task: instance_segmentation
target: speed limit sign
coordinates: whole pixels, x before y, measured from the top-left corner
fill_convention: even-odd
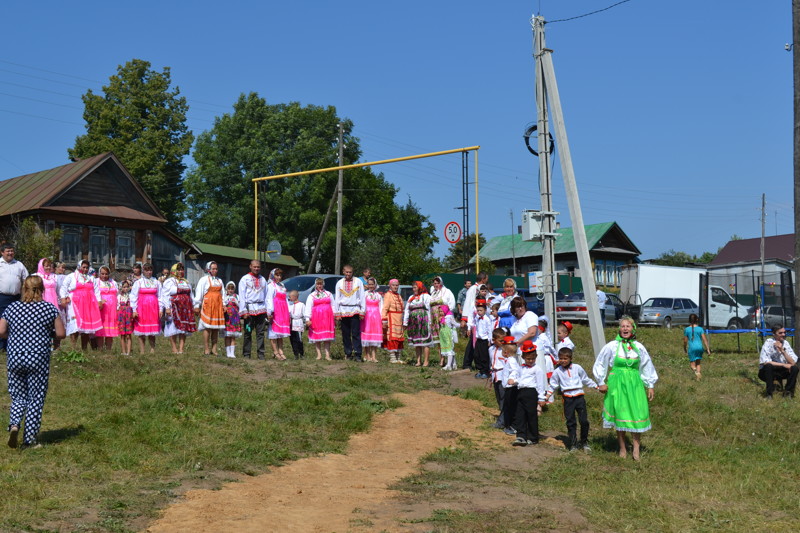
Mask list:
[[[462,230],[460,225],[456,221],[451,221],[445,226],[444,230],[444,234],[445,238],[449,243],[454,244],[460,241],[462,237]]]

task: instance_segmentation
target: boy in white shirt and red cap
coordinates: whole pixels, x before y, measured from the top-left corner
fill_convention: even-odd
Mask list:
[[[521,366],[512,371],[507,383],[517,386],[517,407],[515,420],[516,440],[511,444],[515,446],[524,446],[538,444],[538,415],[545,402],[546,387],[544,374],[540,368],[536,366],[536,346],[531,340],[527,340],[522,343],[521,349],[524,362]]]

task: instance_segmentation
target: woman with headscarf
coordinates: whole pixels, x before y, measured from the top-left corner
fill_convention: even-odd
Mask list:
[[[511,301],[518,296],[516,281],[512,278],[506,278],[503,283],[503,292],[500,298],[502,298],[498,312],[499,322],[499,327],[508,328],[515,322],[516,318],[511,311]]]
[[[58,295],[59,285],[57,276],[53,272],[53,264],[49,258],[41,258],[38,264],[36,275],[42,278],[44,287],[43,300],[53,304],[61,313],[60,300]],[[54,340],[54,348],[57,350],[60,344],[60,339],[56,337]],[[62,316],[62,324],[65,322]]]
[[[322,351],[325,351],[325,360],[331,361],[330,349],[331,342],[335,337],[334,315],[332,306],[333,295],[324,288],[324,282],[323,278],[316,278],[315,283],[315,290],[308,296],[305,307],[304,316],[309,331],[308,336],[309,340],[315,347],[318,360],[322,359]]]
[[[90,337],[102,327],[98,303],[96,297],[93,280],[88,274],[89,264],[88,260],[83,260],[78,264],[75,272],[66,278],[62,285],[60,294],[62,304],[68,307],[68,322],[66,328],[66,333],[71,336],[73,347],[77,348],[77,338],[80,333],[81,339],[81,348],[86,349],[89,345]]]
[[[444,285],[441,276],[435,276],[432,281],[432,286],[430,291],[431,309],[431,336],[433,345],[439,345],[439,332],[441,321],[444,315],[442,306],[447,306],[448,310],[455,307],[455,298],[452,292]],[[443,355],[440,346],[440,361],[443,361],[445,356]]]
[[[362,307],[365,311],[364,319],[361,323],[361,342],[364,349],[364,361],[377,363],[377,349],[382,343],[383,339],[382,316],[382,303],[383,299],[381,295],[377,290],[377,282],[374,277],[369,277],[366,284],[366,289],[362,298],[363,300]]]
[[[185,268],[183,264],[179,262],[171,266],[169,275],[162,284],[162,290],[161,294],[162,306],[165,310],[164,336],[169,338],[173,354],[182,354],[185,349],[186,338],[197,330],[195,319],[193,312],[192,289],[191,285],[184,276]]]
[[[281,280],[283,272],[280,268],[275,268],[270,272],[269,279],[267,283],[266,300],[267,315],[269,323],[269,327],[268,336],[272,345],[273,357],[279,360],[286,360],[283,350],[283,339],[290,336],[291,332],[291,319],[288,308],[287,291]]]
[[[155,354],[155,338],[161,331],[161,325],[160,320],[163,316],[163,306],[160,298],[162,291],[161,285],[153,275],[153,265],[146,262],[142,267],[142,277],[133,283],[130,296],[130,302],[133,313],[134,327],[134,335],[138,338],[141,355],[145,354],[145,338],[148,338],[151,354]]]
[[[98,302],[102,324],[102,328],[97,331],[95,335],[99,342],[99,347],[105,351],[112,351],[114,338],[119,336],[118,322],[117,318],[118,304],[118,287],[115,281],[110,278],[110,270],[108,266],[102,265],[99,270],[99,277],[94,279],[95,291],[95,296]]]
[[[389,352],[390,364],[399,364],[403,362],[399,355],[402,351],[405,337],[403,325],[404,307],[404,303],[398,291],[399,287],[399,280],[392,278],[389,282],[389,290],[384,294],[381,315],[385,338],[382,346]]]
[[[209,261],[205,266],[206,275],[200,279],[195,290],[194,305],[195,314],[200,316],[198,329],[203,332],[204,348],[204,355],[217,355],[217,347],[219,332],[225,330],[225,322],[223,300],[223,281],[217,277],[218,267],[217,262]]]
[[[623,458],[627,456],[625,433],[630,432],[633,438],[633,460],[640,461],[640,435],[651,428],[648,402],[654,400],[654,386],[659,378],[646,348],[636,340],[636,325],[632,318],[625,316],[620,319],[619,332],[615,339],[604,346],[597,356],[593,369],[593,374],[599,386],[598,390],[605,395],[602,415],[604,428],[616,429],[619,446],[619,456]]]
[[[416,280],[412,286],[413,294],[409,299],[405,309],[403,322],[409,342],[415,349],[417,361],[415,366],[429,366],[429,348],[432,342],[431,331],[430,295],[422,282]],[[424,362],[422,357],[424,354]]]

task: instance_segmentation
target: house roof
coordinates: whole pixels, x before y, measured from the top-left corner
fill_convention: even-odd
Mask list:
[[[638,249],[621,229],[615,221],[584,226],[589,249],[595,251],[602,251],[635,256],[641,253]],[[535,241],[524,241],[521,234],[511,234],[492,238],[480,249],[480,257],[492,261],[542,255],[542,243]],[[556,255],[576,252],[573,228],[569,227],[556,230],[557,235],[554,251]],[[613,233],[613,243],[604,246],[603,240],[609,233]]]
[[[212,244],[196,242],[192,244],[203,254],[206,254],[241,259],[252,260],[255,252],[251,249],[244,249]],[[290,256],[283,254],[278,258],[266,261],[272,264],[296,267],[301,267],[302,265]]]
[[[0,181],[0,217],[30,211],[46,209],[52,212],[66,212],[165,223],[166,219],[152,200],[111,151],[54,168]],[[141,207],[151,213],[133,209],[122,205],[106,205],[100,206],[88,205],[85,198],[79,201],[60,199],[67,196],[74,187],[109,161],[116,176],[130,182],[126,186],[132,187],[142,197],[137,199]],[[134,193],[128,188],[129,195]]]
[[[729,241],[718,253],[709,265],[719,265],[755,261],[760,261],[761,254],[760,250],[761,238],[756,238]],[[795,237],[793,233],[768,237],[764,238],[764,254],[765,260],[775,259],[790,262],[794,262],[794,255]]]

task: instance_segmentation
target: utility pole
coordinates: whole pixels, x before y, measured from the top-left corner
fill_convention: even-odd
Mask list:
[[[342,230],[343,195],[343,169],[339,169],[338,174],[337,197],[338,195],[337,218],[337,231],[336,240],[335,263],[335,274],[341,273],[341,252]],[[338,166],[343,166],[344,145],[343,140],[343,122],[338,124],[339,130],[338,145],[339,149],[338,162]]]
[[[599,353],[605,343],[604,331],[600,316],[598,300],[595,296],[596,289],[589,251],[571,156],[552,59],[552,50],[545,48],[544,31],[545,22],[543,17],[537,16],[532,19],[535,46],[534,51],[537,64],[537,77],[541,71],[542,79],[542,101],[546,97],[553,120],[553,128],[556,134],[559,156],[573,229],[575,244],[587,309],[594,353]],[[540,144],[540,160],[549,147],[542,144],[542,132],[539,128]],[[541,115],[539,115],[539,124],[543,124]]]
[[[794,281],[800,280],[800,243],[797,238],[800,234],[800,54],[798,54],[797,47],[800,43],[800,0],[792,0],[792,42],[793,64],[793,80],[794,90],[793,94],[794,120],[794,133],[793,137],[794,143],[793,163],[794,175],[794,232],[795,236],[794,265]],[[800,293],[795,287],[794,294],[794,311],[795,325],[800,324]],[[795,350],[800,346],[798,335],[794,335],[794,342]]]
[[[513,209],[510,209],[509,211],[511,222],[511,226],[512,232],[511,236],[512,254],[512,276],[516,276],[517,271],[516,267],[515,244],[514,245],[515,233],[514,220]]]
[[[552,324],[557,324],[556,307],[557,276],[555,267],[554,252],[554,240],[555,214],[552,207],[552,188],[551,135],[549,129],[549,119],[547,111],[547,90],[545,80],[544,68],[541,58],[545,52],[544,27],[544,20],[537,17],[534,24],[535,92],[535,97],[537,105],[537,126],[539,161],[539,183],[542,217],[542,268],[545,299],[544,302],[545,314],[549,317]],[[541,19],[541,24],[537,29],[537,22]]]
[[[765,241],[766,219],[766,210],[765,193],[762,193],[761,220],[761,229],[760,252],[761,274],[761,285],[763,286],[765,282]]]

